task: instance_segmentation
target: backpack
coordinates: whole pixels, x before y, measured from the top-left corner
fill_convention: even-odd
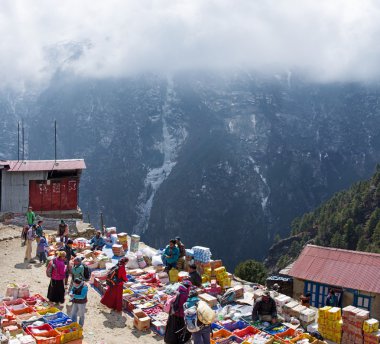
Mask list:
[[[50,260],[46,268],[46,276],[49,278],[53,277],[52,276],[53,271],[55,268],[55,260],[57,258],[55,258],[51,260]]]
[[[216,317],[216,314],[207,303],[201,300],[200,300],[197,307],[197,316],[199,321],[206,325],[210,325],[211,324],[215,321]]]
[[[197,305],[194,305],[188,308],[187,308],[185,303],[184,308],[184,319],[185,325],[188,331],[191,333],[197,332],[201,330],[201,329],[198,325],[198,315]]]
[[[221,305],[225,305],[234,302],[236,299],[236,294],[234,290],[234,289],[230,288],[232,289],[227,290],[224,294],[224,295],[220,297],[220,295],[218,298]]]
[[[168,296],[168,297],[164,305],[163,311],[169,314],[171,313],[172,307],[176,301],[179,295],[180,294],[176,293],[175,294]]]
[[[118,270],[119,266],[117,265],[115,265],[115,266],[111,268],[109,272],[107,273],[106,282],[107,285],[112,287],[119,283],[120,281],[118,277]]]
[[[91,273],[89,267],[85,264],[83,264],[84,270],[83,272],[84,280],[87,281],[90,279],[91,275]]]

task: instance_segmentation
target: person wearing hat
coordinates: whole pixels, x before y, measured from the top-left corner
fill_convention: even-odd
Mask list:
[[[66,256],[66,251],[57,251],[57,258],[54,258],[53,263],[53,267],[51,279],[48,290],[47,296],[50,302],[54,302],[58,305],[60,303],[64,303],[64,297],[65,293],[64,280],[66,276],[66,270],[67,268],[65,264]]]
[[[179,286],[177,290],[177,298],[173,305],[167,321],[164,338],[164,342],[170,344],[180,344],[187,343],[191,336],[191,335],[186,329],[184,317],[184,304],[187,302],[192,285],[192,283],[188,280],[184,280]]]
[[[87,299],[88,287],[84,281],[78,278],[74,280],[73,286],[70,291],[69,295],[70,297],[70,301],[73,303],[70,318],[76,323],[79,316],[79,325],[83,327],[84,323]]]
[[[174,239],[176,240],[176,244],[179,250],[179,257],[177,263],[177,269],[180,270],[184,270],[186,256],[186,252],[185,245],[181,242],[181,238],[178,236]]]
[[[277,321],[277,309],[276,304],[274,300],[270,295],[270,294],[269,290],[265,290],[263,293],[262,297],[257,300],[254,305],[252,313],[252,320],[255,321],[259,320],[262,321],[276,323]]]
[[[112,286],[108,286],[105,293],[101,299],[101,303],[109,308],[118,312],[122,312],[123,288],[123,284],[128,281],[125,266],[128,262],[130,260],[126,257],[122,257],[118,262],[116,266],[117,272],[117,282]]]
[[[77,279],[84,281],[85,280],[84,271],[84,267],[82,263],[82,258],[80,257],[75,257],[73,261],[73,265],[71,269],[71,280],[69,290],[71,290],[74,282]]]
[[[105,245],[105,241],[103,237],[101,235],[101,231],[99,230],[97,231],[95,236],[91,238],[90,242],[91,248],[92,251],[97,250],[101,251]]]

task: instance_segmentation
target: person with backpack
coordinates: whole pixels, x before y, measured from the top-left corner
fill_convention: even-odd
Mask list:
[[[176,245],[176,240],[172,239],[166,247],[164,251],[162,256],[162,260],[165,265],[165,269],[167,272],[171,269],[177,267],[177,263],[179,256],[180,252],[178,247]]]
[[[184,305],[184,318],[187,329],[192,335],[192,339],[194,344],[210,344],[211,324],[215,321],[216,317],[215,313],[209,306],[206,302],[200,300],[196,291],[192,290],[187,301]]]
[[[87,300],[88,287],[84,281],[80,279],[75,279],[72,287],[69,294],[71,303],[73,303],[70,317],[75,323],[79,315],[79,324],[82,328],[84,325],[85,315]]]
[[[105,293],[101,299],[101,303],[109,308],[118,312],[122,312],[123,283],[129,281],[126,275],[126,271],[125,266],[129,260],[127,257],[122,257],[119,261],[116,266],[111,269],[107,275],[106,284],[107,282],[108,287]]]
[[[181,344],[186,343],[190,339],[191,335],[187,330],[184,319],[184,310],[183,306],[188,299],[189,293],[192,286],[191,281],[185,280],[179,286],[177,290],[175,299],[172,303],[169,311],[169,315],[166,326],[164,338],[164,342],[168,344]]]
[[[66,275],[66,271],[67,267],[65,263],[66,257],[66,251],[57,251],[57,257],[50,262],[47,267],[47,276],[51,275],[51,278],[48,290],[47,296],[50,302],[53,302],[57,304],[63,304],[64,302],[65,289],[64,282]]]
[[[67,265],[66,274],[65,283],[66,287],[68,285],[69,271],[70,262],[72,257],[76,257],[76,254],[74,249],[73,248],[73,240],[69,239],[67,242],[60,250],[66,252],[66,257],[65,264]]]

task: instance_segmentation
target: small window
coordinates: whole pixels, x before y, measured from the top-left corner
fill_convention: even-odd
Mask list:
[[[371,304],[371,298],[370,296],[358,294],[356,297],[356,307],[361,308],[366,310],[370,310]]]

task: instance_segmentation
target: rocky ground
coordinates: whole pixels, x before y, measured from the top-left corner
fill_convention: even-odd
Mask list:
[[[84,329],[84,339],[87,344],[112,344],[127,343],[131,344],[138,343],[150,344],[152,343],[163,342],[163,338],[151,332],[140,332],[132,328],[131,318],[125,314],[121,315],[116,314],[100,304],[100,296],[93,288],[89,288],[89,298]],[[24,259],[25,247],[21,247],[20,232],[21,234],[21,227],[13,226],[0,225],[0,295],[4,295],[7,287],[8,283],[29,284],[31,293],[38,293],[46,297],[49,281],[45,274],[45,267],[39,263],[33,264],[23,263]],[[70,314],[70,303],[66,302],[63,311]]]

